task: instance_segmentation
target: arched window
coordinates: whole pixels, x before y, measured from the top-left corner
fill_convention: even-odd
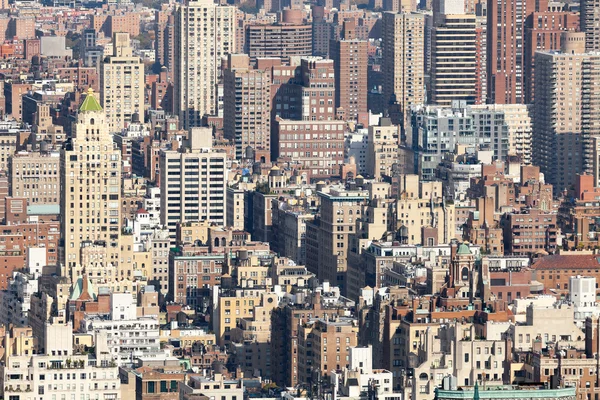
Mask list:
[[[219,247],[220,246],[220,242],[219,238],[215,238],[214,243],[215,247]]]
[[[95,123],[95,122],[94,118],[91,118],[90,121],[90,125],[94,125]]]
[[[464,267],[462,268],[461,277],[463,281],[467,281],[469,276],[469,273],[468,268]]]

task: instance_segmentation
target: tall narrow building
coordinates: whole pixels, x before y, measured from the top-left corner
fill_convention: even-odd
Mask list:
[[[155,10],[155,30],[156,34],[155,47],[155,54],[156,60],[161,66],[165,66],[168,70],[169,78],[171,78],[174,65],[174,49],[173,45],[174,41],[174,20],[175,22],[174,10],[171,5],[163,4],[161,10]]]
[[[64,243],[63,257],[64,275],[74,278],[81,274],[83,267],[88,267],[89,254],[83,257],[84,249],[93,245],[98,247],[98,252],[103,254],[102,265],[117,267],[120,259],[121,215],[121,160],[120,151],[116,149],[109,131],[104,111],[90,88],[79,110],[76,122],[73,129],[72,137],[65,145],[61,152],[61,217],[62,239]]]
[[[177,222],[202,221],[214,222],[219,225],[225,225],[226,169],[227,154],[223,151],[212,149],[212,130],[208,128],[195,128],[190,130],[188,144],[177,150],[161,150],[159,155],[161,199],[160,217],[161,223],[169,229],[169,234],[172,244],[176,238]]]
[[[362,214],[362,206],[368,201],[369,192],[361,189],[349,190],[342,187],[330,187],[328,191],[322,191],[316,192],[321,201],[320,216],[306,223],[306,266],[308,271],[316,274],[320,282],[327,281],[340,287],[345,296],[347,286],[346,285],[347,261],[349,246],[349,236],[353,231],[356,225],[356,221]]]
[[[525,104],[534,104],[535,51],[544,51],[557,50],[561,49],[561,33],[565,31],[577,31],[579,28],[579,14],[575,12],[560,11],[562,12],[535,12],[528,16],[526,23],[524,46],[524,78]]]
[[[555,193],[571,186],[577,174],[583,171],[592,174],[597,162],[594,158],[595,148],[594,139],[600,136],[600,119],[597,111],[600,106],[600,90],[595,79],[600,73],[600,55],[596,53],[585,53],[585,33],[563,32],[561,52],[536,52],[535,97],[533,120],[533,164],[540,166],[540,170],[545,176],[546,182],[554,185]]]
[[[360,113],[367,113],[367,99],[368,85],[367,81],[368,59],[368,42],[356,39],[355,21],[344,21],[340,40],[332,40],[330,46],[330,51],[331,57],[334,61],[335,75],[335,84],[336,90],[335,101],[336,111],[340,119],[349,120],[356,120]]]
[[[397,104],[402,115],[403,128],[406,129],[406,123],[411,105],[424,103],[425,97],[424,62],[424,35],[425,19],[424,14],[416,13],[395,13],[385,12],[383,16],[382,36],[382,72],[384,79],[383,90],[384,100],[387,106]]]
[[[476,88],[478,72],[477,67],[478,63],[477,56],[477,24],[476,15],[464,15],[464,5],[463,1],[457,1],[457,9],[446,7],[434,11],[434,26],[432,30],[430,93],[428,101],[432,104],[450,106],[454,100],[461,100],[469,104],[476,104]]]
[[[222,57],[234,52],[235,44],[236,8],[232,6],[221,6],[216,4],[211,0],[187,0],[177,10],[175,16],[175,29],[174,40],[175,44],[174,65],[174,95],[175,111],[178,115],[184,129],[192,127],[201,126],[203,116],[216,114],[218,98],[217,93],[218,69]]]
[[[109,132],[119,132],[131,122],[133,114],[138,114],[140,122],[144,122],[145,85],[144,78],[144,65],[139,57],[134,57],[128,33],[114,33],[113,38],[113,54],[103,59],[101,70],[101,102],[104,108]]]
[[[255,69],[250,66],[249,56],[245,54],[230,54],[228,58],[227,67],[224,72],[224,108],[223,129],[225,137],[235,145],[237,160],[247,156],[248,147],[250,147],[256,161],[270,162],[271,142],[270,138],[271,122],[271,111],[270,107],[271,97],[271,75],[270,70]]]
[[[600,51],[600,0],[581,0],[580,5],[580,19],[581,31],[586,33],[586,52]]]
[[[525,25],[527,17],[535,11],[547,11],[548,0],[488,0],[487,7],[487,80],[488,84],[487,95],[487,103],[492,104],[506,104],[523,103],[525,94],[524,89],[524,51]]]

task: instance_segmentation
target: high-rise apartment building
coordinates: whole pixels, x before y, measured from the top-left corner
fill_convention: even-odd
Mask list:
[[[340,40],[331,40],[330,51],[331,58],[334,60],[335,76],[335,85],[336,89],[335,102],[336,109],[339,116],[346,120],[356,120],[359,113],[367,113],[367,99],[368,85],[367,81],[368,59],[367,42],[357,39],[355,33],[355,25],[354,21],[344,21]]]
[[[430,95],[428,99],[430,103],[440,105],[451,105],[453,100],[462,100],[469,104],[476,104],[477,64],[477,24],[476,15],[464,15],[464,5],[459,0],[458,14],[453,14],[438,12],[434,12],[434,26],[431,32],[431,62]],[[455,12],[451,8],[449,12]]]
[[[109,132],[119,132],[131,122],[133,114],[138,114],[139,121],[143,123],[145,98],[144,65],[139,57],[134,57],[128,33],[114,33],[113,38],[113,55],[105,58],[102,63],[101,82],[101,102],[104,108]]]
[[[230,55],[228,57],[228,65],[224,73],[224,111],[223,126],[224,136],[230,140],[235,145],[236,153],[236,158],[240,159],[246,156],[248,147],[252,148],[256,160],[266,162],[270,160],[271,143],[270,139],[271,119],[271,77],[270,70],[254,69],[250,67],[250,61],[248,55],[242,54]]]
[[[73,130],[72,137],[62,150],[60,159],[61,165],[61,222],[62,232],[61,236],[64,241],[64,257],[63,264],[66,270],[62,272],[76,278],[84,265],[82,254],[84,245],[95,243],[106,250],[101,264],[117,266],[120,260],[121,214],[121,161],[120,152],[114,146],[112,137],[109,133],[104,111],[90,88],[80,108]]]
[[[487,17],[477,14],[476,19],[477,24],[476,31],[476,57],[477,61],[476,74],[476,104],[482,104],[486,102],[487,94]]]
[[[323,6],[312,4],[312,55],[315,56],[327,57],[329,54],[329,48],[330,42],[333,37],[333,23],[326,18],[325,17],[325,10]]]
[[[279,118],[274,124],[274,134],[272,146],[272,158],[286,157],[304,165],[311,174],[311,178],[326,178],[337,174],[344,157],[344,143],[345,121],[335,120],[335,70],[332,60],[326,60],[319,57],[309,57],[301,59],[301,65],[284,79],[293,77],[298,78],[295,83],[282,85],[275,94],[275,112],[290,119]],[[282,80],[274,75],[274,80]]]
[[[523,104],[500,104],[496,105],[483,105],[473,106],[468,109],[468,113],[471,117],[473,129],[476,135],[479,139],[479,143],[487,145],[492,152],[496,160],[508,161],[508,156],[519,156],[521,164],[531,164],[532,150],[531,144],[532,140],[532,123],[530,113],[530,107]]]
[[[306,221],[306,266],[309,272],[316,274],[320,282],[327,281],[340,287],[344,294],[346,289],[346,278],[349,236],[353,233],[357,219],[361,216],[362,207],[369,198],[369,192],[365,190],[347,190],[341,187],[332,187],[325,191],[318,192],[321,202],[321,215],[313,221]]]
[[[535,11],[546,11],[548,2],[544,0],[488,0],[487,11],[487,80],[488,84],[487,95],[487,102],[491,104],[506,104],[523,103],[524,99],[523,77],[524,73],[524,49],[525,25],[527,17]]]
[[[293,10],[289,9],[282,12],[280,21],[275,24],[248,25],[246,29],[246,37],[245,42],[246,48],[246,52],[254,62],[258,58],[280,57],[287,61],[292,56],[308,56],[312,55],[312,25],[303,21],[303,15],[301,10]]]
[[[160,155],[160,170],[161,204],[160,215],[161,223],[168,228],[172,242],[176,240],[177,222],[208,221],[223,225],[225,221],[226,162],[227,157],[225,152],[212,149],[212,132],[210,128],[195,128],[190,131],[189,135],[190,139],[188,145],[178,150],[161,150]]]
[[[569,187],[582,170],[593,172],[593,137],[600,135],[600,122],[597,111],[600,104],[600,91],[595,84],[595,78],[600,70],[600,56],[596,53],[585,53],[585,33],[563,33],[562,52],[536,52],[535,92],[533,142],[533,164],[540,166],[541,172],[545,174],[546,182],[554,186],[555,192]]]
[[[369,126],[368,132],[367,169],[368,176],[379,179],[384,175],[391,176],[392,172],[392,168],[394,164],[399,162],[399,129],[397,125],[392,125],[389,118],[381,118],[378,126]]]
[[[535,51],[544,51],[557,50],[561,49],[561,33],[565,31],[577,31],[579,27],[579,15],[575,12],[547,12],[535,12],[529,15],[526,22],[524,45],[524,92],[525,104],[534,104],[534,99]]]
[[[405,122],[411,105],[423,103],[425,98],[424,63],[424,30],[425,18],[423,14],[415,13],[391,13],[387,12],[383,14],[382,35],[382,72],[384,81],[383,88],[384,101],[388,104],[397,103],[403,116],[402,120]],[[403,129],[408,128],[404,122]]]
[[[155,12],[155,26],[156,38],[155,43],[156,61],[162,66],[166,66],[170,74],[174,66],[174,49],[173,45],[174,41],[174,24],[175,20],[174,11],[170,6],[165,4],[162,9]]]
[[[580,5],[580,19],[581,31],[586,33],[586,51],[600,51],[600,0],[581,0]]]
[[[211,0],[188,0],[179,7],[175,15],[175,29],[174,40],[175,44],[174,59],[174,97],[175,111],[179,118],[184,129],[202,125],[202,116],[215,114],[217,110],[217,91],[218,69],[221,58],[235,50],[235,44],[236,8],[232,6],[223,6],[217,5]]]

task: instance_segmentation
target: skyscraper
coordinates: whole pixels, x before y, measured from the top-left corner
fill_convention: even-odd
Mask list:
[[[580,5],[580,21],[581,31],[586,33],[586,51],[600,51],[600,0],[581,0]]]
[[[160,150],[160,172],[161,202],[160,217],[161,223],[169,229],[169,235],[173,243],[176,238],[176,227],[178,222],[199,221],[208,221],[223,225],[225,221],[225,201],[226,163],[227,157],[226,152],[212,149],[212,132],[210,128],[197,128],[190,130],[188,145],[177,150]]]
[[[244,54],[229,54],[228,59],[228,65],[224,73],[224,117],[223,124],[224,136],[232,141],[236,148],[236,158],[240,159],[245,156],[246,149],[249,145],[253,150],[256,161],[269,162],[271,149],[270,142],[271,116],[270,104],[271,100],[271,75],[269,69],[264,70],[251,68],[249,56]]]
[[[144,121],[144,105],[145,101],[144,66],[140,58],[133,56],[129,33],[114,33],[113,38],[113,55],[105,58],[102,63],[101,84],[101,102],[104,106],[109,132],[119,132],[131,122],[133,113],[138,113],[140,123]]]
[[[337,112],[346,120],[353,120],[357,119],[358,113],[367,113],[367,97],[368,87],[367,81],[368,59],[367,42],[357,39],[355,35],[355,25],[354,21],[344,21],[342,31],[342,37],[338,40],[331,40],[330,51],[331,57],[334,61],[336,94],[335,99],[335,104]]]
[[[235,51],[235,44],[236,8],[232,6],[218,6],[210,0],[188,0],[176,11],[175,24],[174,91],[175,110],[178,115],[184,129],[201,125],[203,116],[216,114],[217,105],[217,91],[218,69],[222,57]]]
[[[476,100],[477,54],[477,26],[476,15],[464,15],[464,3],[459,1],[456,8],[446,7],[434,11],[434,26],[432,30],[431,71],[430,91],[429,102],[433,104],[444,105],[451,105],[453,100],[464,100],[468,104],[474,104]],[[444,0],[439,3],[446,3]]]
[[[89,267],[82,260],[82,248],[91,244],[104,248],[105,256],[103,264],[116,267],[120,260],[121,215],[121,159],[119,150],[115,149],[107,124],[104,111],[90,88],[79,110],[72,137],[61,151],[61,221],[62,233],[61,237],[64,242],[64,266],[67,270],[62,273],[75,277],[80,274],[83,267]]]
[[[156,61],[162,66],[166,66],[169,72],[171,78],[174,65],[174,50],[173,46],[174,36],[174,11],[171,5],[163,4],[161,10],[155,10],[155,26],[156,38],[155,43]]]
[[[487,80],[488,84],[487,95],[487,102],[491,104],[504,104],[523,103],[524,99],[523,77],[524,73],[524,39],[526,18],[535,11],[546,11],[548,2],[544,0],[488,0],[487,9]]]
[[[600,136],[600,121],[597,110],[600,105],[600,91],[594,79],[600,72],[600,56],[596,53],[585,53],[585,33],[564,32],[562,40],[562,52],[536,52],[535,97],[533,120],[533,164],[539,165],[546,178],[546,182],[552,184],[559,191],[569,187],[575,180],[575,175],[584,171],[593,173],[594,165],[594,138]]]
[[[397,103],[403,116],[403,122],[405,122],[411,105],[423,103],[425,98],[424,65],[424,27],[425,19],[423,14],[415,13],[393,13],[387,12],[383,14],[382,39],[382,72],[384,79],[383,89],[384,101],[388,104]],[[406,122],[402,127],[406,130]]]
[[[565,11],[557,12],[535,12],[529,15],[526,22],[524,45],[524,103],[529,104],[534,104],[534,95],[535,53],[537,51],[559,50],[561,47],[561,33],[564,31],[576,31],[579,26],[579,17],[578,13]]]

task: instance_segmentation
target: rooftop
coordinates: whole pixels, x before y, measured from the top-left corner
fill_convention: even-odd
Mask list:
[[[495,386],[479,387],[479,399],[510,399],[563,398],[572,398],[575,394],[575,388],[546,389],[541,385],[521,386],[504,385],[502,386]],[[457,390],[448,390],[436,389],[436,398],[441,399],[475,399],[475,390],[471,387],[466,388],[461,388]]]
[[[103,111],[103,109],[98,101],[94,95],[93,89],[91,88],[89,89],[88,90],[87,95],[84,100],[79,109],[80,112],[94,112]]]
[[[572,269],[596,269],[600,267],[600,256],[591,254],[586,254],[584,255],[552,255],[544,257],[538,260],[532,267],[535,270]]]

